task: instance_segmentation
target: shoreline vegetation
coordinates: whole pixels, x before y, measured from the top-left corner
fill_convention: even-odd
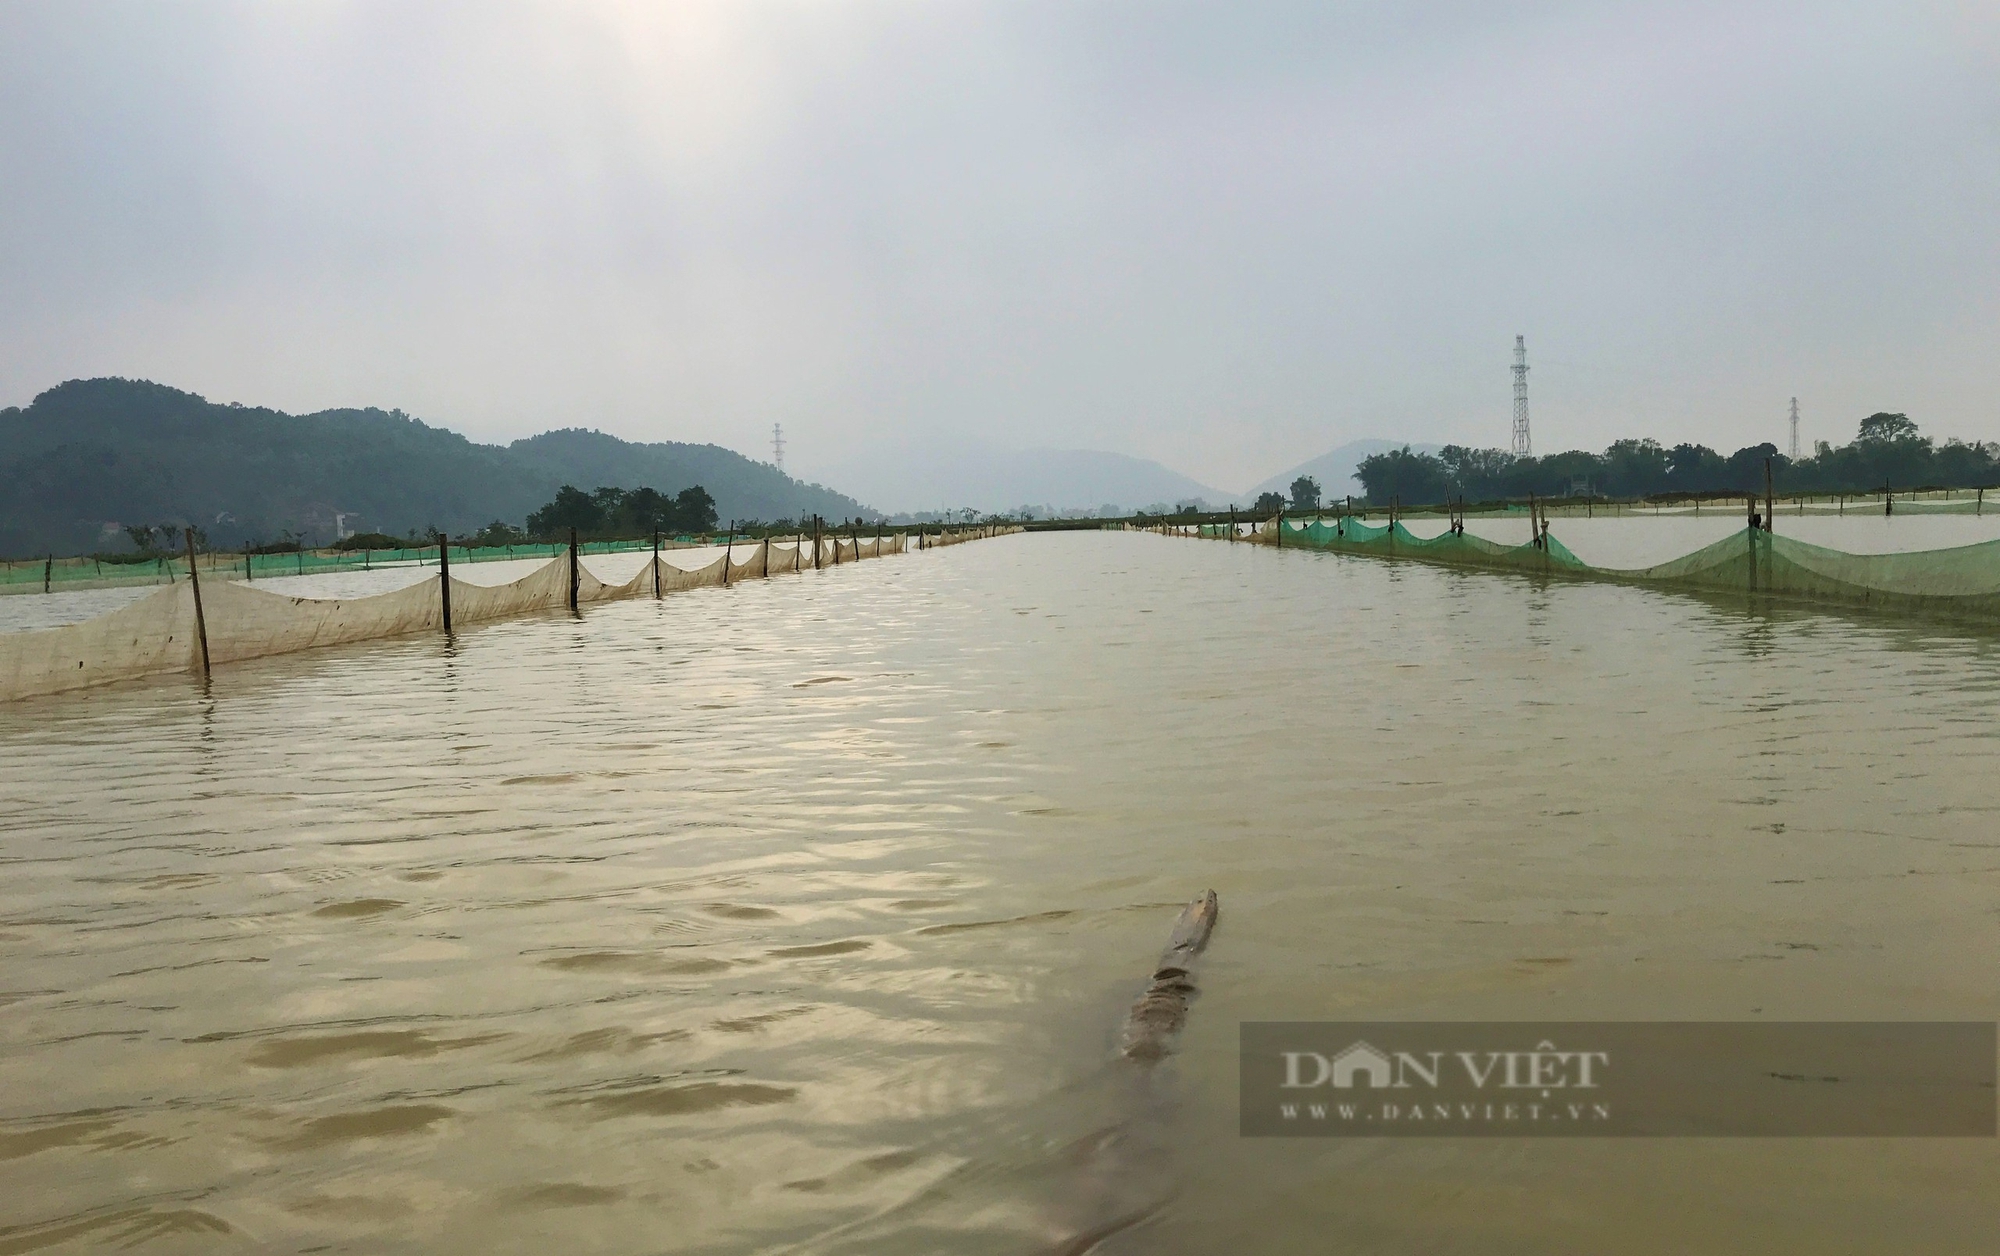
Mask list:
[[[295,538],[309,549],[357,532],[471,535],[495,517],[518,524],[565,485],[651,486],[667,495],[702,486],[722,519],[868,515],[862,502],[721,446],[669,441],[638,443],[576,426],[566,413],[550,414],[551,430],[505,444],[482,444],[394,409],[350,408],[303,414],[219,402],[142,379],[72,380],[42,392],[25,407],[0,407],[0,556],[74,555],[126,550],[126,526],[164,520],[175,533],[192,525],[227,550]]]
[[[1768,442],[1742,448],[1726,456],[1704,445],[1685,443],[1667,447],[1649,438],[1616,441],[1600,454],[1576,450],[1536,457],[1448,444],[1435,453],[1399,449],[1363,458],[1355,472],[1371,504],[1577,497],[1653,501],[1733,493],[1765,493],[1767,469],[1776,496],[1867,494],[1898,487],[1926,490],[1991,488],[2000,483],[2000,443],[1935,439],[1921,435],[1917,424],[1902,413],[1877,412],[1859,421],[1856,439],[1841,447],[1821,440],[1795,462]]]

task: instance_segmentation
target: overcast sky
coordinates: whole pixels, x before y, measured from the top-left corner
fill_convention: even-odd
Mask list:
[[[2000,438],[2000,5],[1900,3],[1102,3],[124,3],[8,0],[0,10],[0,404],[19,404],[63,378],[116,373],[287,410],[379,404],[493,441],[576,424],[635,438],[715,441],[766,459],[774,420],[792,440],[788,468],[809,477],[873,442],[959,440],[1124,450],[1233,489],[1357,437],[1506,444],[1513,335],[1528,335],[1537,452],[1645,435],[1724,447],[1783,438],[1787,398],[1799,396],[1806,438],[1848,439],[1865,413],[1904,409],[1932,433]]]

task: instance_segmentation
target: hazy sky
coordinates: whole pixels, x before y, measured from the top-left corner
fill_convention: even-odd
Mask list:
[[[2000,3],[1891,3],[1087,3],[121,3],[10,0],[0,10],[0,403],[19,404],[62,378],[116,373],[293,410],[368,404],[399,408],[486,440],[581,424],[635,438],[711,440],[767,458],[770,424],[783,421],[800,475],[901,439],[1123,449],[1232,489],[1358,436],[1506,443],[1513,335],[1529,336],[1537,450],[1601,446],[1620,435],[1782,445],[1786,399],[1800,397],[1806,438],[1846,438],[1871,410],[1904,409],[1935,433],[2000,439]]]

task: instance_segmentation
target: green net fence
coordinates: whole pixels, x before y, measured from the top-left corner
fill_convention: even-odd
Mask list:
[[[0,566],[0,594],[171,583],[186,578],[187,566],[185,555],[159,553],[146,555],[94,556],[9,561]],[[268,579],[290,576],[315,575],[400,566],[437,566],[438,548],[433,546],[397,549],[296,551],[269,553],[200,553],[196,559],[202,579],[211,581]],[[448,561],[457,564],[554,557],[567,551],[566,544],[551,543],[487,547],[452,546]],[[584,542],[580,548],[586,556],[650,550],[651,540]],[[720,542],[684,536],[662,541],[662,549],[692,548]]]
[[[1973,620],[2000,621],[2000,540],[1947,549],[1885,554],[1854,554],[1815,545],[1759,528],[1747,528],[1672,561],[1637,569],[1598,567],[1581,561],[1544,527],[1537,540],[1516,546],[1497,542],[1453,528],[1433,538],[1414,535],[1399,521],[1375,526],[1355,517],[1265,522],[1243,539],[1276,546],[1420,561],[1442,565],[1644,585],[1763,593],[1810,600],[1920,611]],[[1202,526],[1199,535],[1224,538],[1239,534],[1228,524]]]
[[[449,575],[449,563],[479,560],[474,550],[464,560],[455,546],[437,575],[389,592],[350,598],[304,598],[261,589],[252,581],[213,579],[205,563],[198,563],[192,580],[184,558],[173,583],[109,613],[62,627],[0,634],[0,702],[168,672],[204,671],[217,664],[423,631],[448,631],[475,623],[626,598],[655,597],[959,543],[1019,530],[989,527],[870,538],[797,537],[790,545],[766,541],[735,547],[699,569],[682,569],[657,554],[622,584],[602,582],[580,561],[587,547],[563,548],[534,571],[515,581],[494,585],[472,584]],[[435,568],[439,555],[435,546],[425,556]],[[587,553],[613,552],[610,546],[590,546]],[[624,543],[626,549],[651,549],[646,543]],[[515,546],[510,558],[532,557]]]

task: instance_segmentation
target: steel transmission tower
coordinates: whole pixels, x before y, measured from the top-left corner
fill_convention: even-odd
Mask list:
[[[1525,338],[1522,334],[1516,336],[1515,363],[1512,369],[1514,380],[1513,424],[1512,431],[1512,452],[1517,456],[1531,456],[1531,448],[1527,386],[1528,365],[1526,361]]]
[[[1799,426],[1799,412],[1797,398],[1791,398],[1789,424],[1789,457],[1791,461],[1796,462],[1800,460]]]
[[[774,466],[782,473],[784,465],[783,459],[785,443],[782,432],[782,425],[774,422],[772,444],[774,455]]]

